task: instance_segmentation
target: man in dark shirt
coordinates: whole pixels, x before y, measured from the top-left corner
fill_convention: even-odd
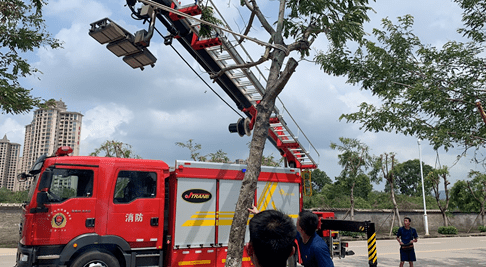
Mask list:
[[[334,265],[330,255],[329,249],[326,243],[316,232],[318,225],[319,220],[317,215],[311,212],[307,211],[301,211],[299,215],[297,222],[297,229],[298,233],[297,238],[299,246],[302,262],[305,267],[333,267]]]
[[[399,228],[397,234],[397,240],[401,246],[400,249],[400,267],[403,267],[405,261],[408,261],[410,267],[413,267],[413,263],[416,259],[413,243],[417,242],[418,235],[415,229],[410,226],[411,220],[409,217],[404,217],[404,226]]]

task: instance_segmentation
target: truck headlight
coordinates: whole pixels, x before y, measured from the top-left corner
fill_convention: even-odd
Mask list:
[[[20,257],[19,261],[20,260],[22,262],[27,262],[29,257],[27,254],[21,254]]]

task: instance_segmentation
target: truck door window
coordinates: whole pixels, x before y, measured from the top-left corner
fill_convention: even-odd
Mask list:
[[[93,179],[94,175],[92,170],[68,169],[59,169],[55,168],[53,172],[53,176],[50,188],[48,192],[48,198],[50,202],[61,202],[71,198],[84,197],[91,197],[93,193]]]
[[[117,180],[115,188],[114,197],[114,203],[127,203],[132,201],[138,198],[154,198],[156,194],[157,177],[155,172],[129,171],[120,171]]]

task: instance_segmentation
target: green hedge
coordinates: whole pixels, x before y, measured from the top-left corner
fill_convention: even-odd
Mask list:
[[[392,232],[394,236],[396,236],[399,228],[400,227],[396,226],[392,228]]]
[[[361,232],[357,232],[343,231],[339,231],[340,235],[343,236],[350,236],[354,238],[363,237],[365,236],[365,233]]]
[[[482,232],[486,232],[486,226],[484,226],[480,225],[478,228],[479,231]]]
[[[442,226],[438,228],[438,233],[443,234],[453,234],[453,235],[457,234],[457,230],[456,227],[452,226],[444,227],[446,226]]]

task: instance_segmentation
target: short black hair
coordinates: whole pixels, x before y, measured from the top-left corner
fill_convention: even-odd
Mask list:
[[[293,220],[288,215],[276,210],[266,210],[254,215],[249,224],[250,237],[250,241],[253,247],[256,258],[262,267],[281,266],[285,267],[289,256],[291,255],[295,238],[297,233]]]
[[[410,223],[411,222],[413,221],[408,217],[404,217],[404,221],[406,219],[408,219]]]
[[[306,235],[311,236],[313,236],[316,231],[318,227],[319,221],[319,219],[317,215],[309,211],[304,210],[299,213],[299,218],[298,223],[299,221],[299,226],[302,228]]]

